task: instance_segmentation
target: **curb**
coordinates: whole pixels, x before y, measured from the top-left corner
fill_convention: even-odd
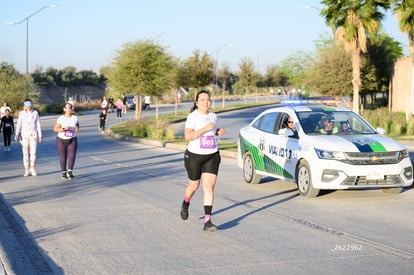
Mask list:
[[[146,139],[129,137],[114,133],[112,131],[108,130],[109,131],[105,131],[104,135],[107,135],[117,140],[136,143],[154,146],[177,150],[181,151],[185,151],[187,147],[187,145],[174,143],[175,142],[165,142],[154,140],[150,140]],[[225,150],[220,150],[220,156],[223,157],[237,159],[237,152]]]

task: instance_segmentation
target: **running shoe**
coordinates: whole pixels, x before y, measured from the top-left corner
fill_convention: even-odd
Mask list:
[[[189,202],[187,202],[183,201],[181,211],[181,217],[183,220],[187,220],[189,216],[189,211],[188,213],[189,206]]]
[[[68,179],[67,173],[66,172],[62,172],[61,180],[62,179],[63,180]]]
[[[211,220],[208,220],[204,225],[203,231],[215,231],[217,230],[217,226],[212,223]]]
[[[66,176],[67,174],[67,178],[72,179],[74,178],[74,176],[72,172],[72,170],[68,170],[70,171],[67,171]]]
[[[31,167],[30,170],[31,175],[33,176],[37,176],[37,173],[34,167]]]

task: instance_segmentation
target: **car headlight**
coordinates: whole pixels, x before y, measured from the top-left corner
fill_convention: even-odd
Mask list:
[[[330,151],[318,149],[315,149],[316,153],[320,159],[326,159],[343,160],[347,158],[343,152],[334,151]]]
[[[400,151],[399,150],[398,159],[401,160],[409,156],[408,153],[409,152],[405,149]]]

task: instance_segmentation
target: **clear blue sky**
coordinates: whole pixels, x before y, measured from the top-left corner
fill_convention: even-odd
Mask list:
[[[327,35],[331,33],[317,9],[306,9],[302,6],[312,6],[321,8],[320,1],[312,0],[155,0],[61,0],[54,1],[31,0],[2,0],[0,4],[0,62],[11,63],[24,74],[26,66],[26,21],[18,25],[7,25],[6,22],[18,22],[46,5],[59,4],[59,8],[46,8],[29,19],[29,73],[33,71],[38,64],[45,69],[51,66],[57,69],[61,69],[67,66],[73,66],[80,70],[92,70],[99,73],[100,67],[110,65],[112,59],[123,44],[144,39],[154,39],[163,46],[174,56],[184,58],[191,56],[194,50],[210,53],[215,60],[218,56],[219,65],[226,63],[231,69],[237,71],[241,58],[251,58],[263,73],[268,64],[277,64],[298,51],[314,51],[314,42],[322,35]],[[384,23],[385,32],[404,45],[404,53],[407,54],[407,36],[399,31],[395,15],[388,13]]]

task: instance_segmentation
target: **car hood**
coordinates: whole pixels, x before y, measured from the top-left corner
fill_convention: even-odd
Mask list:
[[[353,152],[382,152],[397,151],[405,149],[405,146],[388,137],[382,135],[376,134],[371,135],[330,135],[308,136],[310,138],[308,140],[313,147],[319,149],[332,151]]]

